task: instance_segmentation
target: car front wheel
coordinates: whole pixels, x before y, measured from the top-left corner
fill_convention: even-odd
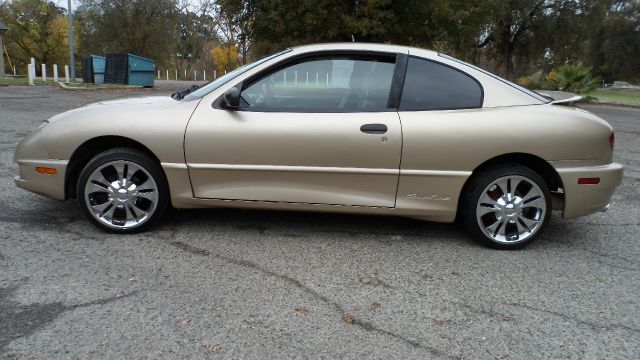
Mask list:
[[[165,211],[168,201],[168,188],[161,169],[149,156],[138,150],[126,148],[118,148],[103,152],[94,157],[84,168],[80,175],[77,187],[77,196],[82,211],[94,225],[106,231],[116,233],[133,233],[142,231],[150,226],[160,218]]]
[[[489,171],[478,177],[472,184],[466,197],[464,212],[464,218],[465,226],[472,235],[488,246],[500,249],[514,249],[521,248],[535,239],[549,221],[551,209],[551,195],[545,182],[537,173],[526,167],[520,166],[507,166]]]

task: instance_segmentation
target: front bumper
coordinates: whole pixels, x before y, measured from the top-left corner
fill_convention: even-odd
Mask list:
[[[563,218],[575,218],[595,213],[607,209],[616,187],[621,184],[623,173],[623,166],[616,163],[612,163],[607,165],[595,166],[573,167],[558,167],[559,164],[553,164],[562,180],[564,189],[564,205]],[[600,178],[600,183],[592,185],[584,185],[578,184],[578,178]]]
[[[65,200],[65,172],[68,160],[17,160],[19,167],[19,176],[15,176],[15,182],[18,187],[48,197],[59,200]],[[36,167],[45,167],[57,169],[57,173],[54,175],[41,174],[36,172]]]

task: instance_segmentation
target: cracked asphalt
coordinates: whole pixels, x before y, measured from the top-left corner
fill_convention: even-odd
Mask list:
[[[623,359],[640,358],[640,141],[640,109],[594,106],[586,107],[609,121],[616,128],[616,160],[626,166],[623,183],[614,196],[611,211],[573,220],[562,220],[556,213],[542,237],[522,251],[501,252],[480,247],[458,225],[430,223],[402,218],[219,209],[170,211],[161,224],[145,234],[122,236],[100,233],[83,218],[75,201],[58,202],[16,188],[12,180],[18,169],[13,162],[14,146],[42,120],[61,111],[103,99],[171,92],[173,83],[152,90],[71,92],[49,87],[0,87],[0,358],[392,358],[512,358]]]

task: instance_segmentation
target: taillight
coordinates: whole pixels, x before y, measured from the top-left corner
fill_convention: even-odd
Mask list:
[[[613,151],[615,143],[615,137],[614,132],[612,132],[609,137],[609,142],[611,150]]]

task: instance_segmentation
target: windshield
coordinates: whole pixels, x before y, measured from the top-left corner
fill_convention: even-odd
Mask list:
[[[286,50],[270,55],[250,63],[244,65],[214,80],[191,92],[182,99],[187,100],[187,101],[201,98],[206,95],[215,90],[229,81],[241,74],[265,62],[283,54],[287,52],[291,51],[291,49],[286,49]]]
[[[445,54],[439,53],[438,52],[438,56],[463,64],[483,73],[496,79],[518,90],[523,92],[532,97],[544,103],[548,103],[550,102],[549,98],[543,95],[525,88],[521,86],[509,81],[504,79],[481,68]]]

